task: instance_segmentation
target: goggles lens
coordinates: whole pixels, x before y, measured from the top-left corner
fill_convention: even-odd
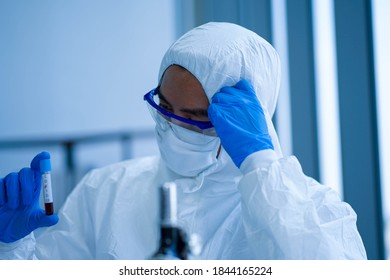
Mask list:
[[[203,134],[211,136],[217,136],[216,132],[213,125],[210,121],[197,121],[184,118],[174,114],[166,110],[159,106],[160,100],[158,94],[158,87],[144,95],[144,99],[147,103],[150,112],[156,123],[160,123],[162,118],[158,118],[156,114],[158,114],[164,118],[167,121],[176,125],[187,129],[193,131]]]

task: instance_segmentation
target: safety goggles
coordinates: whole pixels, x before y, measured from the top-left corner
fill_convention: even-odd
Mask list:
[[[214,128],[213,124],[209,121],[197,121],[181,117],[170,112],[166,110],[159,106],[160,102],[159,94],[159,86],[144,95],[144,99],[147,103],[149,109],[152,116],[157,123],[160,121],[156,116],[156,113],[162,116],[166,120],[174,124],[196,132],[211,136],[215,136],[217,135]]]

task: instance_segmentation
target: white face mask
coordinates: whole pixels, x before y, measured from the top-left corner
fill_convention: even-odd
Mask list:
[[[220,144],[220,138],[206,135],[192,131],[169,122],[160,116],[156,126],[157,140],[161,155],[162,158],[170,170],[184,177],[195,177],[199,175],[203,172],[209,169],[217,163],[217,155]]]

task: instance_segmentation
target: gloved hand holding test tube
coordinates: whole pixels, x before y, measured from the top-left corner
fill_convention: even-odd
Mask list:
[[[0,242],[10,243],[18,240],[26,236],[39,227],[46,227],[55,225],[59,220],[58,216],[54,213],[53,201],[51,189],[51,171],[50,154],[47,152],[41,152],[33,158],[29,167],[22,168],[19,172],[11,172],[3,178],[0,177]],[[44,195],[45,210],[41,209],[40,204],[40,197],[41,187]]]

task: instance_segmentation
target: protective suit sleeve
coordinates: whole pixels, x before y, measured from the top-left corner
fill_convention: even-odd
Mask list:
[[[239,190],[242,196],[242,210],[246,234],[251,247],[254,251],[256,258],[263,259],[366,259],[366,252],[356,226],[357,217],[350,205],[341,201],[337,193],[330,188],[322,185],[313,179],[305,176],[297,159],[293,156],[276,160],[268,160],[261,159],[262,154],[256,153],[245,161],[241,169],[245,173],[239,185]],[[254,168],[256,164],[261,167]]]
[[[269,166],[272,162],[278,159],[278,157],[275,151],[270,149],[266,149],[268,150],[264,150],[253,153],[250,155],[245,159],[240,167],[240,170],[245,174],[250,172],[258,168],[265,168]]]
[[[35,252],[35,246],[36,242],[35,241],[34,235],[35,234],[31,233],[30,234],[21,239],[18,240],[14,242],[8,243],[0,242],[0,260],[23,259],[35,259],[34,250]]]
[[[94,172],[93,170],[82,179],[69,196],[59,212],[60,221],[56,226],[46,230],[36,238],[36,246],[35,255],[37,259],[75,259],[95,259],[94,247],[95,239],[94,227],[92,225],[93,221],[92,212],[95,208],[91,204],[95,196],[94,191],[96,190],[86,183],[93,176]]]
[[[0,259],[90,259],[94,259],[93,247],[94,237],[89,208],[90,204],[85,200],[86,194],[84,193],[92,190],[85,185],[85,181],[92,175],[88,174],[84,178],[70,195],[67,201],[59,212],[60,222],[54,227],[50,227],[38,234],[34,238],[34,232],[20,240],[8,244],[0,242]]]

